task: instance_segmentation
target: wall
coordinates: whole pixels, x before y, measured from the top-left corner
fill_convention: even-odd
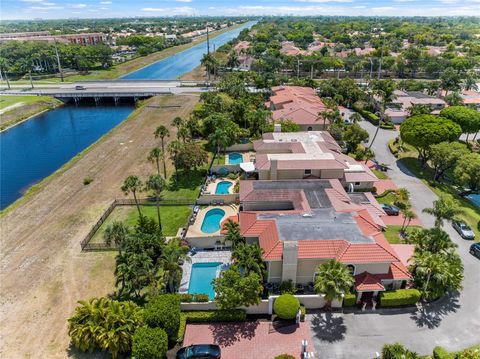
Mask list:
[[[241,152],[252,151],[253,149],[253,143],[251,142],[244,144],[235,144],[231,146],[226,148],[226,151],[229,152]]]
[[[319,122],[315,124],[305,125],[300,125],[300,131],[322,131],[324,128],[323,123],[324,122],[320,121]],[[309,129],[310,126],[313,129]]]
[[[338,179],[343,178],[344,171],[342,170],[344,169],[325,169],[321,171],[321,174],[320,178],[325,179],[333,179],[337,178]]]
[[[355,266],[355,275],[360,274],[366,271],[372,274],[381,274],[388,273],[390,265],[390,263],[359,263],[357,264],[353,263],[351,264]]]
[[[239,199],[239,195],[237,194],[227,194],[223,195],[207,194],[202,194],[197,200],[197,204],[211,204],[212,201],[218,201],[216,202],[223,201],[225,204],[229,204],[234,203]]]
[[[282,261],[269,261],[268,264],[268,282],[281,282],[282,276]]]
[[[192,247],[203,248],[213,248],[215,247],[217,242],[219,241],[223,241],[224,237],[222,236],[213,236],[207,237],[187,237],[185,238]]]
[[[317,268],[321,263],[325,261],[320,259],[301,259],[298,261],[297,276],[297,283],[306,284],[314,280],[314,274]]]
[[[293,210],[294,208],[293,204],[291,201],[279,202],[265,202],[263,201],[255,202],[251,201],[253,202],[243,202],[243,210],[246,211],[262,211],[285,210]]]

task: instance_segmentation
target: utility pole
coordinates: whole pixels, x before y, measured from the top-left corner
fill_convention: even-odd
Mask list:
[[[300,60],[299,62],[299,57],[297,57],[297,80],[299,77],[299,66]]]
[[[210,52],[210,48],[209,39],[209,35],[208,22],[207,24],[207,53],[209,56]]]
[[[370,62],[370,79],[372,78],[373,72],[373,62],[371,57],[369,58]]]
[[[54,40],[54,45],[56,56],[58,69],[60,74],[61,80],[61,82],[64,82],[63,72],[61,66],[59,55],[57,47],[57,42],[55,38],[53,38]]]
[[[379,63],[378,78],[379,80],[381,77],[381,73],[383,57],[384,47],[384,41],[382,41],[381,55]]]

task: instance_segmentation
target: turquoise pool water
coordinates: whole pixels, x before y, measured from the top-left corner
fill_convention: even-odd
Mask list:
[[[216,277],[218,267],[223,263],[215,262],[213,263],[196,263],[192,265],[189,283],[188,293],[195,294],[208,294],[209,299],[212,300],[215,296],[215,292],[213,288],[212,282]]]
[[[480,194],[471,194],[466,197],[470,200],[470,201],[474,203],[474,205],[480,208]]]
[[[206,213],[201,227],[201,231],[205,233],[212,233],[216,232],[220,230],[220,225],[221,221],[225,214],[225,211],[219,208],[215,208],[210,210]]]
[[[232,183],[228,181],[221,181],[223,182],[219,182],[216,187],[215,194],[229,194],[229,189],[232,185]]]
[[[239,164],[243,162],[243,158],[242,154],[238,153],[231,153],[227,156],[229,156],[229,164]]]

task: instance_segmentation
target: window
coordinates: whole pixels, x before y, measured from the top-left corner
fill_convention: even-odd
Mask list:
[[[360,182],[355,182],[354,184],[355,186],[359,186],[360,184]]]
[[[350,271],[352,275],[355,275],[355,266],[351,264],[347,265],[347,267]]]
[[[307,131],[312,131],[313,129],[312,125],[311,127],[310,125],[307,129]]]
[[[305,169],[304,174],[306,175],[310,175],[312,172],[312,170],[310,169]]]

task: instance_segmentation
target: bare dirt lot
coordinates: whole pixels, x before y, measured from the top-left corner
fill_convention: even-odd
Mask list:
[[[51,358],[84,357],[74,350],[70,351],[66,320],[72,314],[78,300],[105,295],[114,289],[113,269],[115,254],[106,252],[94,253],[81,253],[79,244],[96,220],[115,197],[123,197],[119,188],[127,175],[136,174],[144,178],[152,172],[152,165],[146,160],[147,154],[160,141],[153,136],[154,129],[161,124],[169,125],[174,116],[186,118],[198,100],[196,95],[158,97],[151,99],[128,120],[121,124],[69,169],[55,177],[37,192],[0,219],[1,240],[0,245],[1,270],[0,275],[0,358]],[[88,186],[83,185],[83,180],[88,174],[95,180]],[[170,138],[176,136],[173,129]],[[91,354],[88,358],[99,357]]]

